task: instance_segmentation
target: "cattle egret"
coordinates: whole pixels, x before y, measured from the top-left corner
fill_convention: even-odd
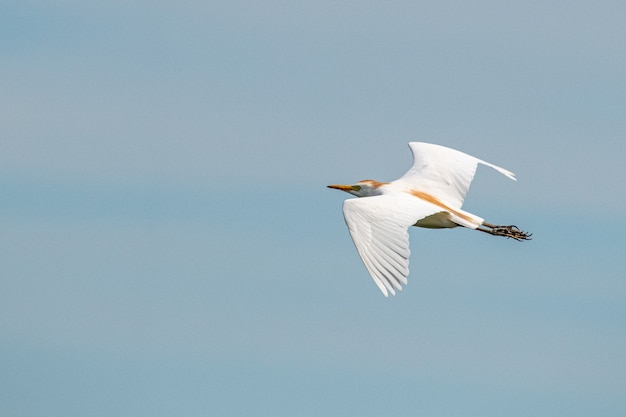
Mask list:
[[[407,281],[410,250],[408,230],[410,226],[439,229],[461,226],[498,236],[502,236],[520,241],[530,239],[531,234],[521,231],[515,226],[501,226],[488,223],[482,218],[461,209],[464,200],[479,163],[492,168],[511,179],[516,180],[512,172],[459,151],[438,145],[412,141],[409,145],[414,159],[413,166],[403,177],[391,182],[380,182],[372,180],[363,180],[351,185],[329,185],[328,188],[338,189],[363,198],[346,200],[343,205],[344,218],[355,246],[362,260],[380,291],[387,297],[390,292],[394,296],[396,290],[400,291]]]

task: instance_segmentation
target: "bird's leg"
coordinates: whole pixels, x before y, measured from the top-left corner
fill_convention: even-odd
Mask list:
[[[503,236],[508,238],[512,238],[518,241],[531,240],[532,233],[523,232],[516,226],[512,225],[506,226],[495,225],[485,222],[481,225],[485,227],[478,227],[476,230],[483,232],[488,233],[495,236]]]

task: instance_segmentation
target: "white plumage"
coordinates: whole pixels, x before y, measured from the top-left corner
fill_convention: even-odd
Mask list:
[[[361,258],[381,292],[386,296],[390,293],[395,296],[395,290],[402,290],[402,286],[407,284],[410,251],[408,229],[412,225],[430,228],[449,228],[461,226],[519,240],[529,239],[530,235],[520,231],[514,226],[497,226],[487,223],[480,217],[462,210],[462,205],[479,163],[490,167],[514,180],[515,176],[512,172],[459,151],[438,145],[413,141],[409,145],[415,161],[409,171],[400,179],[387,183],[370,180],[360,181],[353,185],[329,185],[328,187],[342,190],[361,198],[345,200],[343,207],[344,217],[353,241]]]

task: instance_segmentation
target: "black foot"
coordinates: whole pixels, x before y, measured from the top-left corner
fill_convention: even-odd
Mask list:
[[[522,232],[518,227],[513,225],[507,226],[492,226],[490,230],[486,231],[489,233],[496,236],[503,236],[508,238],[512,238],[518,241],[531,240],[532,233]]]

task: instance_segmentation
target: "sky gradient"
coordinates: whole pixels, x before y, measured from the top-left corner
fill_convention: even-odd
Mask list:
[[[67,2],[9,1],[0,6],[0,320],[0,414],[8,416],[251,416],[377,416],[394,414],[440,416],[613,416],[626,414],[626,266],[623,239],[626,227],[617,214],[626,212],[626,53],[625,5],[620,2],[436,2],[164,2]],[[533,241],[520,243],[466,230],[411,230],[411,272],[408,286],[395,297],[384,298],[371,280],[350,240],[340,209],[346,194],[324,188],[327,184],[399,178],[411,165],[408,141],[426,141],[452,147],[516,172],[517,182],[480,167],[463,208],[493,223],[514,224],[534,233]]]

